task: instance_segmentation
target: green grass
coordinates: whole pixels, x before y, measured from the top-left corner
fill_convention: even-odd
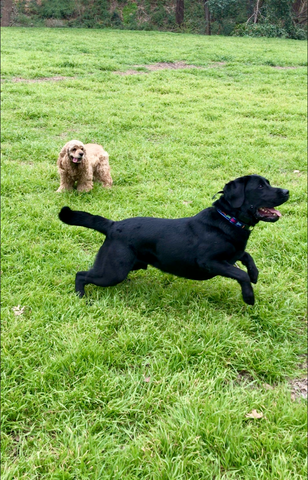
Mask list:
[[[306,313],[306,99],[306,42],[267,39],[208,37],[149,32],[2,28],[2,472],[2,479],[104,479],[192,480],[203,479],[306,479],[306,406],[302,400],[291,401],[290,379],[303,376],[301,355],[306,351],[305,319]],[[238,283],[221,277],[202,283],[169,276],[154,269],[132,273],[126,281],[112,289],[88,286],[86,299],[80,300],[73,295],[75,271],[88,269],[103,239],[99,233],[62,224],[56,215],[64,204],[117,220],[136,215],[175,217],[190,216],[211,205],[213,195],[234,177],[253,173],[265,175],[274,185],[290,189],[290,200],[280,208],[283,215],[277,224],[258,224],[247,246],[260,271],[255,307],[244,305]],[[109,151],[114,187],[107,191],[96,185],[90,194],[56,193],[59,183],[56,165],[59,149],[70,139],[101,143]],[[147,74],[120,76],[114,73],[157,62],[183,61],[204,68],[156,71]],[[39,79],[55,76],[68,77],[64,81],[14,82],[14,78]],[[246,417],[254,408],[265,416],[259,420]],[[16,315],[13,307],[24,307],[22,315]]]

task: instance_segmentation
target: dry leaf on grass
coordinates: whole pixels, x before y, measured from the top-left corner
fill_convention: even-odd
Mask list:
[[[254,408],[251,412],[246,414],[245,417],[250,418],[255,418],[257,419],[262,418],[266,418],[263,414],[262,412],[257,412]]]
[[[12,308],[12,311],[13,309],[15,315],[18,316],[23,314],[25,309],[25,305],[24,307],[22,307],[19,305],[17,306]]]
[[[263,387],[267,390],[271,390],[274,388],[272,386],[266,383],[263,383]]]

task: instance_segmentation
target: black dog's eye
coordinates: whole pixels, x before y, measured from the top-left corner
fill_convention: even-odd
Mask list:
[[[264,188],[264,185],[260,184],[259,184],[258,188],[260,189]]]

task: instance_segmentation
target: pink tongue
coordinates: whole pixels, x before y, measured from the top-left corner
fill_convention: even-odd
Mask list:
[[[78,158],[73,158],[73,162],[76,163],[78,163]]]
[[[269,208],[265,209],[267,210],[273,214],[275,214],[279,217],[281,217],[281,213],[277,210],[276,210],[273,208]]]

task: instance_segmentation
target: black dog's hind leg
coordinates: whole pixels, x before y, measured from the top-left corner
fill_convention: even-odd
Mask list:
[[[253,291],[248,274],[244,271],[239,268],[234,266],[230,264],[226,261],[212,261],[209,263],[207,263],[206,268],[208,270],[214,275],[219,275],[237,280],[241,286],[243,299],[246,303],[250,305],[254,305],[254,295]]]
[[[77,272],[75,279],[75,291],[81,299],[85,294],[85,292],[84,288],[87,283],[87,276],[90,271],[79,271],[81,272]]]
[[[81,297],[83,297],[85,293],[84,288],[86,284],[93,284],[104,287],[113,286],[125,280],[135,263],[136,257],[132,250],[128,247],[118,242],[109,242],[107,239],[98,252],[93,268],[88,271],[81,271],[76,274],[75,287],[76,293]]]
[[[246,266],[248,274],[252,283],[256,284],[258,279],[258,273],[259,273],[254,261],[250,254],[246,252],[244,252],[244,253],[240,259],[241,263],[245,266]]]
[[[142,269],[146,270],[148,266],[148,264],[142,261],[138,260],[136,260],[131,270],[138,270]]]

